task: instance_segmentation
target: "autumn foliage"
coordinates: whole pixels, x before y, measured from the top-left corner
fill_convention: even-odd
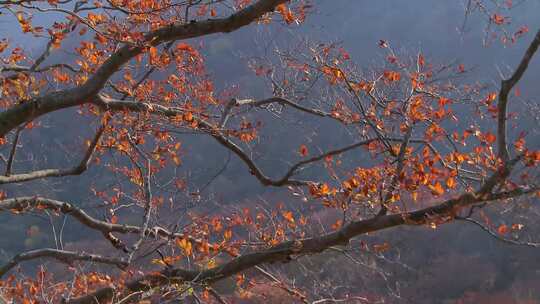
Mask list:
[[[0,211],[14,218],[34,213],[51,219],[56,246],[40,246],[38,226],[27,230],[27,248],[0,264],[0,294],[18,303],[145,303],[188,298],[207,303],[224,303],[231,299],[259,303],[305,302],[322,303],[324,296],[293,285],[264,268],[270,263],[295,263],[303,258],[356,249],[377,257],[392,250],[391,240],[359,241],[360,237],[395,226],[421,226],[433,229],[450,222],[472,221],[498,238],[519,237],[525,224],[518,222],[493,222],[483,208],[501,203],[512,204],[537,197],[540,154],[534,133],[515,122],[528,110],[511,105],[520,94],[517,85],[533,63],[540,41],[540,31],[532,35],[524,24],[515,28],[510,17],[485,5],[479,6],[488,24],[486,31],[506,44],[524,42],[518,62],[497,87],[486,87],[467,77],[469,67],[461,63],[443,64],[421,52],[414,54],[397,51],[389,40],[373,41],[382,60],[367,70],[358,67],[342,44],[307,41],[245,60],[253,81],[266,84],[265,97],[252,96],[240,86],[220,87],[208,70],[206,36],[221,35],[248,27],[262,27],[271,31],[278,26],[296,29],[318,8],[311,1],[259,0],[195,1],[141,0],[50,1],[0,1],[0,11],[19,24],[22,39],[45,39],[41,54],[18,46],[17,36],[0,40],[0,144],[2,163]],[[218,202],[221,193],[235,186],[235,181],[214,188],[230,159],[237,160],[259,185],[285,190],[265,202]],[[336,136],[322,132],[317,142],[303,138],[290,145],[273,134],[273,126],[287,125],[287,114],[307,127],[330,122],[351,134],[348,144],[324,145]],[[207,181],[197,180],[187,168],[189,160],[221,149],[229,154],[226,165]],[[32,157],[58,135],[75,142],[61,152],[48,146],[51,157]],[[340,293],[341,302],[361,303],[383,299],[380,294]],[[279,165],[262,166],[261,149],[286,154]],[[65,223],[82,234],[64,245],[61,238]],[[193,149],[199,138],[212,139],[212,148]],[[472,303],[488,295],[470,294],[459,303]],[[54,187],[70,188],[70,195],[54,195]],[[198,138],[190,143],[185,134]]]

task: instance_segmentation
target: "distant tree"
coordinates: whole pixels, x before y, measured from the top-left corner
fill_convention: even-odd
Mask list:
[[[386,40],[378,43],[387,61],[364,74],[353,64],[349,54],[338,44],[299,42],[292,47],[248,61],[255,75],[267,82],[273,94],[260,100],[232,91],[217,92],[208,71],[197,39],[213,34],[222,35],[256,23],[272,28],[272,23],[300,24],[314,6],[305,1],[267,0],[174,1],[68,0],[60,1],[0,0],[1,12],[19,23],[26,37],[48,37],[45,50],[35,56],[9,39],[1,40],[0,143],[3,154],[1,211],[17,216],[34,213],[68,217],[71,226],[98,233],[114,250],[91,238],[64,247],[60,238],[55,247],[24,251],[0,265],[1,287],[5,296],[20,303],[131,303],[151,299],[171,300],[188,296],[221,303],[226,301],[214,286],[224,279],[244,289],[254,284],[244,274],[253,270],[271,281],[259,289],[271,294],[276,286],[302,302],[367,301],[362,297],[314,299],[285,284],[262,267],[265,263],[287,262],[349,244],[356,237],[396,226],[436,226],[457,220],[475,221],[498,238],[522,228],[517,224],[495,226],[471,219],[483,206],[539,194],[538,164],[540,152],[530,143],[529,130],[518,122],[528,109],[515,106],[518,112],[508,111],[520,82],[540,45],[540,30],[531,40],[516,68],[501,81],[498,92],[487,92],[479,85],[462,84],[453,80],[469,71],[464,65],[437,65],[420,53],[410,56],[397,53]],[[178,201],[187,197],[196,201],[201,193],[186,191],[187,180],[178,176],[185,152],[178,136],[185,131],[210,137],[244,163],[253,177],[264,186],[289,188],[294,197],[335,211],[330,223],[313,223],[310,213],[292,209],[288,203],[258,209],[245,204],[237,210],[181,212]],[[260,108],[279,116],[287,112],[298,112],[297,118],[305,121],[332,120],[354,135],[356,141],[335,150],[322,150],[300,140],[290,158],[291,168],[278,178],[271,178],[258,163],[251,149],[267,126],[259,122]],[[69,119],[72,128],[61,130],[60,135],[77,133],[86,138],[78,148],[68,148],[73,164],[59,164],[57,155],[50,156],[58,166],[48,169],[39,162],[50,157],[39,157],[18,163],[17,156],[26,152],[38,155],[41,148],[35,141],[42,139],[48,145],[48,127]],[[59,177],[63,181],[79,174],[85,188],[72,191],[93,193],[94,205],[84,196],[70,202],[54,199],[45,182]],[[42,267],[34,278],[9,272],[25,261],[48,258],[69,265],[72,274],[59,276]],[[482,6],[489,19],[490,30],[508,26],[509,19]],[[324,164],[325,173],[313,178],[300,178],[302,171],[318,162]],[[354,150],[363,151],[352,166],[341,161],[340,156]],[[513,34],[500,30],[506,44],[526,34],[524,27]],[[391,245],[382,242],[371,247],[374,252],[385,252]],[[83,179],[89,167],[98,174],[95,180]],[[111,265],[119,269],[83,266],[88,265]],[[21,145],[24,136],[32,137],[33,142]],[[270,141],[274,147],[283,143],[276,137]],[[95,127],[94,135],[88,136],[85,131]],[[327,225],[324,231],[318,230],[315,224]],[[39,231],[35,229],[27,233],[33,237]],[[269,295],[249,296],[261,299]]]

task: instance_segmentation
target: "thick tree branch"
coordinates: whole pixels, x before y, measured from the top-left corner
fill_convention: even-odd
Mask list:
[[[16,183],[29,181],[32,180],[49,177],[60,177],[72,175],[79,175],[86,171],[91,160],[93,154],[106,127],[105,125],[101,125],[97,131],[89,146],[79,164],[71,168],[65,169],[46,169],[34,171],[26,173],[17,174],[11,175],[11,165],[8,161],[8,169],[5,176],[0,176],[0,184]],[[14,155],[14,150],[10,157]]]
[[[454,199],[450,199],[434,206],[407,213],[378,216],[365,220],[353,221],[337,231],[320,236],[298,240],[288,241],[266,249],[242,255],[217,267],[200,271],[177,268],[168,268],[157,274],[149,274],[134,280],[126,284],[126,293],[148,290],[157,286],[185,282],[195,282],[209,284],[215,282],[264,263],[280,262],[288,262],[294,257],[319,253],[333,246],[342,245],[347,245],[352,238],[367,233],[402,225],[423,225],[434,219],[450,220],[454,218],[460,208],[494,200],[510,198],[534,192],[530,189],[525,190],[517,189],[512,191],[489,195],[479,195],[475,193],[466,193]],[[93,301],[106,301],[115,296],[115,290],[110,287],[105,287],[90,294],[65,302],[71,304],[95,303]]]
[[[43,258],[52,258],[67,264],[71,264],[76,261],[84,261],[105,264],[114,265],[122,269],[128,266],[128,263],[124,260],[119,258],[105,257],[99,255],[61,250],[47,248],[45,249],[41,249],[33,250],[21,253],[12,258],[9,262],[2,266],[0,266],[0,278],[17,265],[23,262]]]
[[[507,161],[509,159],[509,155],[507,143],[507,114],[508,96],[510,92],[522,77],[527,69],[530,62],[540,45],[540,30],[539,30],[523,56],[519,65],[509,79],[502,80],[499,94],[498,111],[498,155],[503,161]]]
[[[110,77],[129,61],[136,56],[142,53],[147,49],[148,45],[135,46],[126,44],[110,56],[83,85],[76,87],[55,92],[29,100],[8,109],[0,113],[0,137],[4,136],[13,129],[25,122],[36,118],[42,115],[65,108],[75,106],[89,102],[103,87]],[[199,37],[216,33],[229,33],[253,22],[265,14],[273,11],[277,5],[287,2],[289,0],[260,0],[226,18],[213,19],[185,24],[175,24],[147,33],[144,39],[147,44],[156,46],[166,42]]]

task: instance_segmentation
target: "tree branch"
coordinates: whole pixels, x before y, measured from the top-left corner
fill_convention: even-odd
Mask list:
[[[20,136],[20,134],[24,128],[24,124],[23,126],[21,126],[16,130],[9,156],[6,165],[5,176],[7,176],[11,175],[11,172],[16,153],[19,140]]]
[[[144,40],[148,45],[134,46],[130,44],[126,44],[110,56],[83,85],[55,92],[42,96],[34,98],[12,107],[0,113],[0,138],[19,125],[45,114],[65,108],[79,105],[89,102],[103,87],[111,76],[134,57],[144,52],[149,45],[156,46],[166,42],[194,38],[216,33],[226,33],[234,31],[253,22],[265,14],[272,12],[277,5],[287,2],[289,0],[260,0],[226,18],[213,19],[185,24],[175,24],[152,31],[145,35]]]
[[[85,261],[105,264],[114,265],[121,269],[123,269],[128,266],[128,263],[122,259],[102,256],[93,254],[76,252],[48,248],[42,249],[33,250],[21,253],[12,258],[9,262],[2,266],[0,266],[0,278],[13,268],[19,264],[26,261],[42,258],[52,258],[67,264],[71,264],[76,261]]]
[[[280,179],[272,179],[266,176],[242,148],[232,141],[215,126],[202,118],[194,117],[200,127],[205,129],[216,141],[237,155],[248,167],[253,175],[265,186],[306,185],[308,181],[297,180],[291,179],[292,175],[302,166],[321,160],[328,156],[340,154],[361,146],[371,143],[375,139],[362,141],[336,150],[330,151],[315,157],[300,162],[291,167],[287,173]],[[168,117],[173,117],[185,113],[181,109],[163,106],[158,104],[150,104],[142,102],[136,102],[113,99],[99,95],[94,101],[95,104],[106,110],[115,111],[123,111],[125,110],[137,112],[147,112]],[[273,98],[261,100],[266,103]]]
[[[506,243],[513,245],[525,246],[537,248],[540,248],[540,243],[524,242],[522,242],[502,237],[478,221],[472,218],[466,217],[462,218],[457,218],[455,219],[471,223],[479,227],[486,232],[491,236],[500,241]]]
[[[539,30],[523,56],[519,65],[510,78],[502,80],[499,94],[498,111],[498,155],[504,162],[508,161],[509,157],[507,142],[507,129],[506,125],[507,119],[507,114],[508,96],[513,87],[517,84],[524,74],[527,69],[530,62],[540,45],[540,30]]]
[[[367,233],[402,225],[424,225],[434,218],[453,218],[460,208],[484,202],[515,197],[533,192],[533,190],[524,190],[518,189],[516,190],[490,195],[477,195],[477,193],[466,193],[454,199],[450,199],[434,206],[407,213],[378,216],[364,220],[353,221],[337,231],[320,236],[304,239],[287,241],[267,249],[245,254],[237,257],[232,260],[214,268],[203,270],[188,270],[180,268],[168,268],[156,274],[149,274],[127,283],[125,293],[130,293],[145,290],[164,285],[185,282],[193,282],[209,284],[215,282],[264,263],[283,262],[288,262],[294,257],[319,253],[333,246],[342,245],[347,245],[352,238]],[[70,304],[79,304],[92,303],[96,301],[107,301],[115,295],[115,290],[110,287],[104,287],[92,293],[66,302]]]
[[[49,177],[60,177],[72,175],[79,175],[86,171],[91,160],[93,154],[106,127],[105,125],[101,125],[90,144],[79,164],[71,168],[65,169],[44,169],[25,173],[10,175],[11,162],[8,162],[8,169],[5,176],[0,176],[0,184],[24,182],[37,179]],[[13,151],[10,158],[14,155],[14,151]]]
[[[69,203],[56,200],[39,197],[18,197],[2,200],[0,202],[0,211],[4,211],[9,210],[17,213],[24,212],[36,209],[39,210],[48,209],[68,215],[70,215],[83,225],[89,228],[93,229],[102,233],[106,239],[110,241],[115,248],[127,251],[126,246],[122,244],[120,240],[111,233],[132,234],[141,234],[142,228],[137,226],[129,225],[114,224],[96,219],[88,214],[83,210]],[[191,237],[181,233],[174,233],[158,226],[146,229],[145,236],[156,237],[160,237],[169,239],[176,238],[185,238],[196,244],[201,244],[202,240]]]
[[[272,97],[265,99],[260,100],[246,99],[234,99],[235,105],[240,106],[248,105],[254,107],[260,107],[269,104],[273,103],[277,103],[283,105],[287,105],[292,107],[300,111],[314,115],[322,117],[327,117],[334,118],[334,116],[330,113],[315,109],[304,107],[288,99],[283,98],[279,97]]]

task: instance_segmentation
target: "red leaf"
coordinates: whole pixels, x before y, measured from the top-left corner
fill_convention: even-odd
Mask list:
[[[491,18],[492,22],[498,25],[501,25],[505,23],[505,17],[501,15],[497,14],[493,14]]]
[[[306,157],[309,153],[308,149],[305,144],[304,146],[303,144],[302,144],[299,149],[299,153],[302,157]]]

